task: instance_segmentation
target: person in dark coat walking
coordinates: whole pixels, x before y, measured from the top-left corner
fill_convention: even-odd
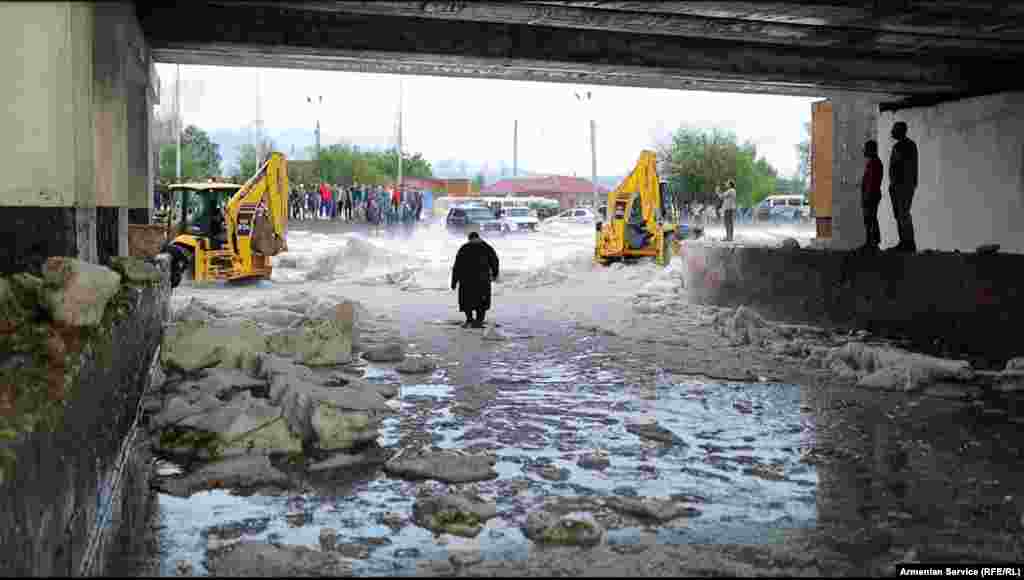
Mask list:
[[[901,121],[894,123],[890,136],[896,141],[892,148],[889,165],[889,191],[900,242],[888,251],[916,253],[916,246],[911,211],[912,199],[918,183],[918,152],[916,144],[907,137],[907,124]]]
[[[459,310],[467,315],[463,327],[483,328],[485,314],[491,304],[491,282],[499,277],[499,260],[494,248],[482,240],[477,232],[470,232],[469,241],[461,246],[457,253],[453,269],[451,285],[452,290],[458,289]]]

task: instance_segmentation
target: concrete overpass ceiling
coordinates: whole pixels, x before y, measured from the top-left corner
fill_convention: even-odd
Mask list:
[[[771,2],[393,2],[224,0],[181,4],[162,2],[138,3],[137,11],[158,61],[194,64],[296,68],[449,76],[816,96],[849,91],[891,100],[901,97],[935,100],[1024,88],[1024,79],[1016,72],[1024,52],[1024,3],[953,0],[830,2],[813,0]]]

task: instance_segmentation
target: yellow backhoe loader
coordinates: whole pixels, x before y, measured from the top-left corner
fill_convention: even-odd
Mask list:
[[[272,272],[271,257],[287,250],[288,189],[287,160],[283,154],[274,152],[251,179],[242,185],[215,182],[174,184],[170,186],[171,204],[167,217],[168,241],[163,249],[174,257],[172,272],[172,285],[177,286],[185,275],[198,282],[219,280],[230,281],[255,278],[269,279]]]
[[[605,265],[613,261],[654,257],[659,265],[667,265],[671,258],[673,240],[676,235],[676,224],[670,222],[667,196],[662,196],[663,185],[658,179],[655,151],[644,150],[632,172],[609,194],[604,216],[599,216],[600,221],[596,224],[595,260]]]

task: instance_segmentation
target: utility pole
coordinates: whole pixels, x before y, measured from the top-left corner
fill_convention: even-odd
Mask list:
[[[181,182],[181,134],[182,130],[181,125],[181,109],[180,104],[181,100],[180,87],[180,63],[176,68],[177,75],[176,78],[175,111],[176,147],[176,178],[179,183]]]
[[[397,186],[400,193],[402,190],[402,176],[403,163],[402,159],[403,139],[402,127],[403,117],[403,81],[400,76],[399,83],[398,133],[398,167]]]
[[[597,169],[596,146],[596,124],[595,120],[590,120],[591,138],[592,160],[592,179],[594,198],[594,210],[596,212],[600,205],[599,201],[600,201],[599,189],[597,181]]]
[[[513,145],[513,177],[518,177],[518,120],[514,120]]]
[[[316,117],[315,140],[315,165],[317,177],[320,183],[323,181],[320,150],[321,148],[321,131],[319,117],[319,110],[318,106],[322,104],[323,98],[322,96],[318,96],[315,102],[312,97],[307,97],[307,102],[315,106]]]

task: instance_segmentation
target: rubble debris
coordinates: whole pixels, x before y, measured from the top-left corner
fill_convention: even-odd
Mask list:
[[[96,326],[102,321],[106,307],[121,289],[121,275],[109,268],[69,257],[49,257],[43,267],[43,285],[41,299],[54,322],[74,327],[87,327]]]
[[[399,343],[392,343],[375,347],[370,349],[363,353],[363,357],[368,361],[381,363],[394,362],[401,362],[405,357],[404,347]]]
[[[462,451],[447,451],[414,453],[407,455],[401,452],[384,465],[384,470],[390,475],[412,479],[432,479],[448,483],[464,483],[494,479],[498,477],[498,473],[493,468],[497,459],[491,455],[468,454]]]
[[[498,515],[495,501],[486,501],[473,494],[464,494],[449,494],[423,497],[417,500],[413,508],[413,520],[418,525],[438,533],[448,533],[454,535],[468,537],[476,537],[482,529],[483,522]]]
[[[353,560],[333,551],[322,551],[303,546],[289,546],[261,542],[243,541],[219,551],[207,553],[209,571],[212,576],[291,577],[314,576],[320,577],[349,576],[353,574]]]
[[[436,364],[431,359],[422,356],[418,357],[408,357],[396,366],[396,371],[403,374],[424,374],[433,372],[436,368]]]
[[[604,529],[591,514],[584,512],[575,512],[559,516],[549,511],[540,510],[529,512],[524,528],[524,534],[530,539],[537,543],[573,546],[592,546],[600,543],[604,535]]]
[[[219,488],[252,489],[267,487],[287,488],[290,484],[288,476],[274,467],[266,456],[240,456],[205,465],[194,473],[180,477],[163,479],[156,484],[163,492],[180,497],[188,497],[199,491]]]

